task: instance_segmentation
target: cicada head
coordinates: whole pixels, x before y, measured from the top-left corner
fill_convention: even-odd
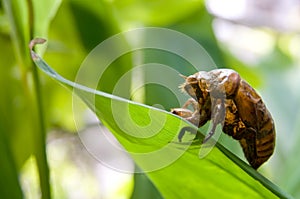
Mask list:
[[[196,74],[192,75],[191,75],[187,77],[182,75],[181,75],[185,80],[185,82],[179,87],[181,88],[183,92],[185,92],[191,96],[193,98],[197,100],[199,95],[199,89],[198,82]]]

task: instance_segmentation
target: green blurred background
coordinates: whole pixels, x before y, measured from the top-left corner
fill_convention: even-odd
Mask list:
[[[300,3],[292,0],[271,2],[267,1],[231,0],[226,2],[193,0],[178,1],[172,0],[161,1],[135,0],[47,0],[43,1],[1,0],[0,5],[0,85],[1,89],[0,108],[0,190],[1,198],[39,198],[41,193],[39,182],[41,177],[42,190],[46,189],[49,178],[53,198],[140,198],[141,194],[150,198],[161,198],[160,193],[145,176],[120,173],[102,165],[92,158],[84,149],[77,135],[72,113],[72,94],[48,77],[42,74],[38,75],[29,57],[28,44],[31,38],[38,36],[48,39],[47,49],[42,47],[37,49],[48,63],[64,77],[74,81],[77,70],[88,53],[102,41],[117,33],[139,27],[163,27],[181,32],[193,38],[203,46],[220,68],[231,68],[235,70],[254,87],[258,90],[274,118],[277,132],[275,153],[268,162],[261,167],[259,171],[296,198],[300,198],[300,170],[298,166],[300,159],[300,135],[300,91]],[[116,82],[124,73],[132,68],[132,55],[128,54],[112,64],[102,80],[99,89],[111,93]],[[172,94],[160,87],[148,85],[138,100],[148,105],[162,104],[166,110],[173,107],[178,107],[178,102],[171,98]],[[195,72],[181,67],[184,62],[174,60],[166,53],[148,51],[144,58],[144,63],[153,62],[175,65],[185,75]],[[222,135],[222,139],[226,146],[242,158],[239,146],[226,135]],[[45,163],[46,154],[50,168]],[[50,176],[46,177],[49,168]],[[175,46],[181,47],[174,41]]]

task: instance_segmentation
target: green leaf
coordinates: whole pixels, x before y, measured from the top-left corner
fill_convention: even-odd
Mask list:
[[[51,22],[55,16],[57,11],[61,4],[62,0],[42,0],[44,1],[36,0],[32,0],[32,5],[29,4],[29,6],[32,6],[31,14],[33,15],[33,28],[31,37],[47,37],[48,35],[48,30]],[[45,50],[45,47],[42,49],[41,50]],[[26,45],[26,47],[28,43],[27,41]],[[39,50],[41,49],[37,49],[35,50]],[[36,51],[39,52],[41,51]]]
[[[8,144],[8,140],[5,133],[6,128],[5,127],[6,124],[4,123],[6,120],[1,113],[0,119],[1,117],[0,126],[0,155],[1,159],[0,170],[0,190],[1,198],[16,198],[14,199],[21,198],[23,196],[21,188],[18,181],[18,175],[10,148]]]
[[[5,88],[5,93],[9,93],[5,100],[11,101],[18,97],[19,108],[13,103],[8,103],[10,106],[3,108],[9,116],[14,110],[18,113],[9,118],[11,121],[26,120],[25,126],[17,122],[10,122],[12,126],[7,126],[4,132],[8,134],[10,139],[9,143],[9,147],[14,154],[14,163],[16,163],[19,169],[30,154],[35,154],[37,161],[42,198],[50,198],[50,180],[46,154],[46,130],[44,117],[45,115],[42,108],[42,101],[40,89],[40,83],[36,68],[30,58],[30,54],[27,46],[31,38],[35,35],[45,36],[48,30],[48,26],[60,3],[60,0],[54,1],[50,0],[41,2],[36,0],[31,1],[15,0],[3,0],[5,11],[10,24],[10,34],[15,52],[16,61],[18,68],[19,79],[10,76],[11,68],[6,67],[8,72],[3,75],[8,75],[8,79],[17,83],[19,90],[15,89],[9,89]],[[6,86],[11,84],[6,81]],[[17,167],[12,167],[12,169]]]
[[[29,12],[27,1],[17,0],[4,0],[3,2],[5,10],[5,12],[8,17],[8,18],[10,25],[12,42],[13,42],[15,53],[19,67],[24,70],[24,68],[26,68],[30,66],[30,59],[29,52],[27,48],[27,44],[29,43],[31,35],[30,34],[30,29],[32,26],[32,24],[28,16],[29,16],[30,10]]]
[[[110,2],[112,7],[116,10],[116,14],[119,20],[123,21],[127,25],[126,23],[142,23],[147,26],[164,26],[168,24],[171,24],[185,17],[191,13],[201,8],[204,4],[202,0],[189,0],[183,1],[169,0],[165,1],[153,0],[152,1],[146,0],[124,0],[122,1],[114,1]]]
[[[3,47],[2,56],[6,58],[0,59],[0,88],[1,92],[0,105],[0,157],[1,161],[0,172],[0,192],[1,198],[22,198],[22,192],[18,179],[19,170],[29,155],[33,150],[32,133],[27,132],[31,132],[31,128],[28,112],[30,109],[25,108],[29,106],[25,102],[21,81],[11,75],[12,73],[12,66],[14,63],[13,51],[10,40],[7,38],[0,37],[0,47],[5,46],[5,51]]]
[[[218,197],[227,198],[241,198],[246,196],[250,198],[291,198],[291,196],[281,190],[275,185],[226,149],[225,147],[218,143],[206,157],[201,159],[198,157],[200,145],[189,145],[187,141],[181,144],[177,142],[177,136],[179,132],[183,127],[188,126],[194,128],[191,124],[163,110],[141,104],[77,84],[64,78],[57,73],[50,67],[36,54],[32,51],[32,57],[37,66],[50,76],[67,86],[74,89],[74,91],[97,115],[104,125],[106,125],[131,156],[139,167],[146,172],[149,177],[161,193],[164,198],[214,198]],[[184,137],[192,138],[188,135]]]
[[[153,184],[145,174],[141,173],[135,173],[134,176],[134,190],[132,194],[131,199],[138,199],[142,198],[147,199],[159,199],[163,198],[156,188],[155,188]]]

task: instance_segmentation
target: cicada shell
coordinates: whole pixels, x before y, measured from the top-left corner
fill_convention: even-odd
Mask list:
[[[229,69],[217,69],[208,72],[202,71],[196,73],[185,78],[185,83],[181,86],[182,90],[188,93],[192,98],[187,101],[182,108],[176,108],[171,110],[173,113],[182,117],[199,127],[203,126],[207,121],[212,120],[212,128],[208,136],[204,142],[212,136],[218,124],[222,124],[222,131],[240,142],[242,148],[246,158],[252,167],[256,169],[262,164],[268,160],[273,153],[275,145],[275,126],[271,115],[261,98],[253,88],[244,80],[240,76],[237,72]],[[193,106],[194,112],[187,109],[189,105]]]

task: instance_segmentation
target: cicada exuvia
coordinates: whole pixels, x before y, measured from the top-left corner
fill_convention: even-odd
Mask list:
[[[253,88],[244,80],[240,76],[237,72],[229,69],[217,69],[207,72],[201,71],[187,77],[183,76],[185,80],[181,87],[183,91],[187,92],[192,97],[180,108],[176,108],[171,110],[173,114],[179,115],[195,125],[199,127],[203,126],[207,121],[212,120],[212,128],[209,133],[204,142],[213,135],[218,124],[222,124],[222,128],[223,132],[231,136],[235,139],[239,141],[242,147],[246,158],[252,167],[256,169],[267,160],[273,153],[275,145],[275,129],[272,117],[261,98]],[[193,106],[194,112],[187,109],[189,105]],[[180,138],[183,136],[181,132]]]

